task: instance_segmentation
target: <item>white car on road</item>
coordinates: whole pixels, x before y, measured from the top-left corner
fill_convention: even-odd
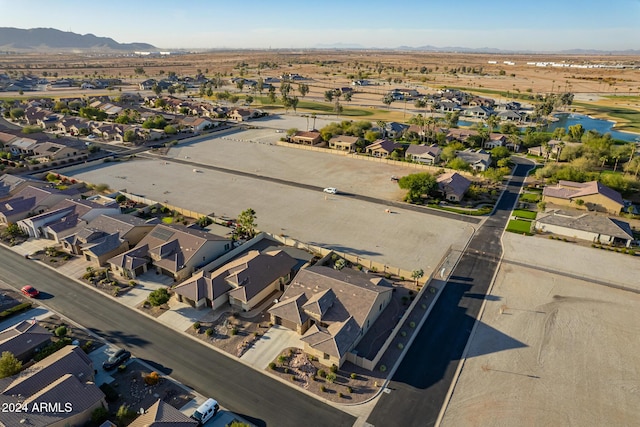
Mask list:
[[[328,188],[324,188],[323,192],[324,191],[326,193],[333,194],[337,194],[338,190],[336,188],[330,187]]]

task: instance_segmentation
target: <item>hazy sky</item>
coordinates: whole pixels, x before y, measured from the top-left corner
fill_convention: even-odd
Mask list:
[[[577,48],[588,49],[619,50],[640,48],[640,0],[507,0],[398,0],[394,1],[362,0],[280,0],[276,1],[256,0],[233,1],[225,0],[185,0],[181,1],[115,0],[102,1],[72,0],[0,0],[0,26],[23,28],[48,27],[84,34],[89,33],[112,38],[119,42],[146,42],[162,48],[301,48],[337,44],[384,48],[431,45],[441,47],[461,46],[474,48],[491,47],[506,49],[546,51]]]

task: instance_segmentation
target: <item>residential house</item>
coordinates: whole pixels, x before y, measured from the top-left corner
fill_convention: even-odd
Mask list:
[[[403,148],[402,144],[397,143],[397,142],[385,139],[378,139],[370,145],[366,147],[366,153],[372,156],[376,157],[385,158],[391,155],[394,150],[401,149]]]
[[[37,146],[38,142],[34,139],[22,137],[18,137],[9,143],[9,150],[12,155],[20,156],[21,155],[32,156],[34,153],[33,149]]]
[[[460,202],[471,184],[471,181],[456,172],[450,172],[438,175],[436,179],[437,181],[439,191],[444,195],[445,199],[449,201]]]
[[[27,321],[25,320],[15,325],[0,332],[0,355],[6,351],[11,353],[24,364],[30,361],[35,353],[51,342],[52,333],[48,330],[39,325],[34,321]]]
[[[210,127],[213,127],[214,123],[210,120],[206,118],[196,117],[192,117],[188,116],[180,119],[180,124],[187,129],[193,132],[197,133],[202,131]]]
[[[45,211],[71,195],[77,194],[77,190],[66,190],[62,191],[49,188],[39,188],[32,185],[28,185],[17,193],[10,199],[0,202],[0,223],[8,224],[9,223],[16,223],[30,215],[43,213]]]
[[[30,185],[36,187],[46,187],[50,185],[49,183],[31,178],[26,176],[20,176],[8,174],[0,175],[0,200],[7,199],[11,197]]]
[[[497,133],[491,133],[488,140],[484,143],[484,148],[490,150],[497,147],[502,147],[507,145],[508,140],[506,135]]]
[[[447,133],[445,139],[447,143],[455,141],[467,142],[470,137],[479,135],[478,131],[470,129],[458,128],[450,128]]]
[[[568,206],[580,209],[585,209],[615,214],[619,214],[624,205],[621,194],[597,181],[592,181],[583,183],[561,180],[556,185],[547,185],[543,190],[543,201],[549,203],[562,206]]]
[[[231,240],[206,232],[181,226],[159,224],[141,240],[136,247],[107,261],[113,271],[122,276],[134,279],[137,275],[144,274],[150,265],[155,268],[157,272],[170,276],[176,281],[181,281],[190,275],[198,268],[202,267],[231,249]]]
[[[31,237],[54,239],[56,234],[76,226],[80,220],[89,221],[101,215],[106,214],[116,215],[120,213],[120,208],[118,204],[114,202],[109,205],[105,205],[82,199],[65,199],[44,212],[37,215],[19,220],[17,224],[25,233]]]
[[[336,364],[339,368],[346,359],[347,353],[353,349],[383,312],[391,300],[393,287],[384,279],[351,269],[336,270],[325,266],[315,266],[299,271],[276,304],[269,309],[272,322],[297,332],[304,343],[305,353],[315,355],[322,364],[329,366]]]
[[[86,120],[78,118],[72,117],[66,117],[58,122],[57,126],[57,130],[60,132],[69,134],[73,135],[77,135],[80,129],[85,127],[90,129],[89,125]]]
[[[390,138],[394,139],[401,138],[405,132],[409,127],[409,125],[404,124],[396,122],[390,122],[386,123],[382,131],[384,137]]]
[[[485,171],[491,164],[491,154],[481,149],[476,150],[470,149],[465,150],[456,152],[456,157],[461,159],[470,165],[473,170],[478,171]]]
[[[48,162],[66,159],[76,159],[79,157],[88,155],[88,151],[84,146],[73,144],[68,145],[52,142],[45,142],[41,143],[38,143],[33,149],[32,159],[42,162]]]
[[[511,110],[507,109],[508,110],[504,110],[497,113],[497,117],[503,121],[507,121],[518,122],[522,121],[523,117],[522,116],[519,112],[515,110]]]
[[[239,108],[232,111],[228,116],[231,119],[240,122],[245,121],[262,116],[264,114],[259,110],[247,109],[243,109]]]
[[[464,110],[464,114],[467,116],[475,117],[480,118],[485,118],[490,116],[494,113],[493,110],[487,107],[483,106],[473,106],[475,107],[471,107]]]
[[[11,134],[3,132],[0,132],[0,147],[3,148],[9,146],[10,143],[18,138],[16,135]]]
[[[246,254],[227,263],[213,271],[201,271],[174,288],[179,300],[185,300],[195,307],[209,307],[215,309],[227,303],[237,310],[249,311],[276,291],[283,290],[291,277],[293,267],[297,264],[297,260],[281,250],[262,252],[252,250]]]
[[[94,126],[92,132],[98,136],[102,139],[106,141],[110,141],[123,140],[124,133],[128,126],[121,124],[102,124],[97,126]]]
[[[557,158],[563,149],[567,147],[573,147],[582,145],[578,142],[566,142],[558,140],[553,139],[548,141],[546,145],[541,146],[537,146],[528,148],[528,154],[546,158]]]
[[[316,131],[298,131],[289,137],[289,142],[304,145],[312,146],[319,145],[323,144],[323,142],[320,132]]]
[[[350,152],[355,152],[357,145],[362,139],[362,138],[356,136],[340,135],[336,135],[329,140],[329,148],[344,151]]]
[[[617,219],[604,216],[581,212],[571,212],[563,210],[550,210],[544,214],[540,214],[536,220],[534,226],[537,231],[551,233],[562,236],[571,237],[596,243],[630,247],[634,239],[633,232],[629,223]]]
[[[151,90],[157,82],[155,79],[148,79],[141,82],[139,84],[139,89],[142,90]]]
[[[440,160],[441,149],[437,144],[430,145],[426,145],[422,144],[420,145],[410,144],[405,153],[405,158],[410,160],[416,162],[424,164],[431,165],[437,164]]]
[[[63,115],[53,114],[48,114],[41,118],[37,119],[36,125],[41,127],[46,130],[53,130],[57,129],[58,124],[60,120],[64,117]]]
[[[437,103],[437,109],[441,112],[447,112],[462,111],[462,107],[457,102],[446,100],[444,100]]]
[[[4,408],[19,407],[18,404],[31,408],[35,405],[51,408],[45,411],[31,411],[27,413],[18,411],[5,411],[0,418],[0,425],[7,426],[28,425],[32,427],[63,427],[88,423],[94,410],[101,407],[108,409],[104,394],[95,383],[95,373],[92,361],[79,346],[71,345],[63,348],[16,375],[0,379],[0,406]],[[60,405],[53,406],[54,402]]]
[[[130,427],[196,427],[200,424],[195,420],[184,414],[170,404],[165,402],[161,399],[158,399],[152,406],[145,410],[146,411],[127,426]]]
[[[488,98],[476,97],[471,99],[468,103],[469,107],[486,107],[492,110],[495,105],[495,100]]]

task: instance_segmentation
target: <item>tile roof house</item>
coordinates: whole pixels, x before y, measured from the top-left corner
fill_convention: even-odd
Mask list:
[[[467,116],[478,117],[488,117],[493,114],[493,110],[491,108],[484,106],[474,106],[464,110],[464,114]]]
[[[134,279],[137,275],[145,273],[149,265],[154,266],[158,272],[170,276],[176,281],[181,281],[193,273],[195,269],[205,265],[231,249],[231,240],[207,232],[181,226],[159,224],[141,240],[136,247],[107,261],[113,271],[121,276]]]
[[[506,146],[508,140],[506,135],[498,133],[491,133],[488,140],[484,144],[484,148],[489,150],[498,147]]]
[[[42,238],[57,239],[56,235],[63,231],[77,226],[79,220],[89,221],[103,214],[120,214],[120,207],[115,201],[111,204],[105,205],[82,199],[65,199],[52,207],[43,213],[19,220],[17,224],[23,231],[31,237]]]
[[[12,198],[0,202],[0,223],[16,223],[31,214],[43,212],[78,191],[73,190],[67,190],[61,191],[50,188],[39,188],[32,185],[29,185],[16,193]]]
[[[37,146],[38,142],[35,139],[20,137],[13,140],[9,143],[9,150],[12,154],[17,155],[24,154],[30,156],[34,154],[33,149]]]
[[[477,130],[458,128],[452,128],[448,130],[445,138],[447,142],[456,141],[466,142],[471,136],[477,136],[478,134]]]
[[[91,359],[77,346],[72,345],[64,347],[46,358],[14,376],[0,379],[0,405],[4,407],[21,403],[32,410],[25,412],[14,411],[1,413],[0,426],[9,427],[24,425],[35,427],[77,425],[82,425],[91,420],[91,413],[98,407],[108,408],[105,395],[94,383],[94,369]],[[37,409],[41,405],[48,410],[40,411],[33,410],[34,405]],[[60,404],[52,407],[56,401]]]
[[[238,121],[244,121],[249,120],[253,118],[259,117],[262,113],[262,112],[258,110],[244,109],[234,109],[228,116],[230,119]]]
[[[405,158],[409,159],[415,162],[430,165],[434,165],[440,161],[441,148],[437,145],[429,145],[419,144],[421,145],[410,144],[405,153]]]
[[[188,116],[180,119],[180,124],[193,132],[200,132],[203,130],[213,126],[214,122],[208,119],[199,117],[194,117]]]
[[[13,354],[16,358],[24,363],[29,362],[37,350],[47,345],[53,335],[52,333],[35,322],[27,321],[23,321],[15,325],[0,332],[0,354],[7,351]]]
[[[436,178],[439,190],[444,194],[446,200],[451,201],[460,202],[471,184],[471,181],[456,172],[449,172],[437,176]]]
[[[196,307],[206,306],[215,309],[226,303],[230,304],[234,309],[248,311],[261,302],[275,291],[282,290],[289,281],[294,267],[298,262],[286,253],[280,250],[265,252],[253,250],[246,254],[227,263],[213,271],[201,271],[174,288],[179,300],[185,299]]]
[[[543,190],[543,201],[557,205],[565,206],[618,214],[624,206],[624,202],[620,193],[604,185],[597,181],[593,181],[582,183],[561,180],[555,185],[548,185]],[[579,200],[583,202],[576,202]]]
[[[111,215],[103,214],[90,221],[80,221],[76,227],[55,234],[57,242],[62,244],[62,249],[70,254],[83,255],[85,259],[100,266],[104,265],[107,260],[137,245],[156,225],[145,220],[131,215]],[[116,239],[113,235],[117,235],[122,242],[115,248]]]
[[[72,157],[87,155],[88,151],[86,148],[72,145],[70,146],[53,142],[44,142],[36,145],[33,149],[33,159],[43,162],[46,162],[64,159]]]
[[[329,140],[329,148],[350,152],[355,152],[357,144],[362,138],[356,136],[340,135],[336,135]]]
[[[316,131],[296,131],[293,135],[289,137],[289,141],[292,143],[311,146],[319,145],[323,143],[322,138],[320,132]]]
[[[187,416],[169,404],[160,399],[159,399],[141,415],[128,425],[128,427],[197,427],[199,422]]]
[[[353,349],[366,333],[386,307],[391,299],[393,287],[383,279],[350,269],[336,270],[323,266],[314,266],[299,271],[278,302],[269,309],[272,322],[298,332],[305,343],[305,352],[316,355],[321,363],[330,366],[334,364],[340,367],[346,359],[347,353]]]
[[[385,124],[383,131],[383,135],[386,137],[395,139],[396,138],[400,138],[409,127],[409,125],[404,124],[396,122],[390,122]]]
[[[403,146],[399,143],[386,139],[378,139],[371,144],[366,147],[366,153],[371,155],[375,157],[385,158],[389,156],[394,150],[398,149],[402,149]]]
[[[541,232],[547,232],[559,235],[576,238],[602,244],[621,245],[630,247],[634,239],[633,232],[629,223],[605,216],[597,215],[581,212],[571,212],[560,210],[551,210],[539,216],[536,220],[534,225],[535,229]]]
[[[471,149],[467,149],[462,151],[458,151],[456,154],[457,158],[460,158],[471,166],[471,168],[477,171],[484,171],[490,166],[491,162],[491,154],[481,149],[475,150]]]

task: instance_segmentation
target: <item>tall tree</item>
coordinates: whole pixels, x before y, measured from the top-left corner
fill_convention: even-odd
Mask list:
[[[257,226],[256,221],[256,213],[253,209],[249,208],[241,212],[237,220],[237,225],[236,232],[240,238],[246,238],[250,239],[254,237],[256,233],[255,229]]]
[[[19,373],[22,367],[22,362],[17,359],[14,354],[8,351],[4,351],[0,357],[0,379],[8,377]]]
[[[298,85],[298,90],[300,94],[303,98],[309,93],[309,87],[307,84],[301,83],[299,84]]]

